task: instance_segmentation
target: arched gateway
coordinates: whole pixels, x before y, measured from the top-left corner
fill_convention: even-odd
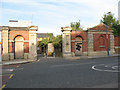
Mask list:
[[[19,59],[24,58],[24,38],[21,36],[17,36],[15,39],[15,59]]]
[[[38,28],[37,26],[33,26],[21,27],[17,27],[3,26],[2,29],[2,50],[3,48],[2,55],[2,60],[7,61],[8,59],[8,61],[16,59],[24,59],[29,60],[27,59],[36,60],[37,53],[36,44],[37,40],[36,42],[37,38],[36,40],[36,32]]]

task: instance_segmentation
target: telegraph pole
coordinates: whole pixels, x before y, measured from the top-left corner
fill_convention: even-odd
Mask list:
[[[109,57],[109,46],[108,41],[109,43],[108,39],[108,35],[107,24],[106,27],[106,34],[107,46],[107,54]]]

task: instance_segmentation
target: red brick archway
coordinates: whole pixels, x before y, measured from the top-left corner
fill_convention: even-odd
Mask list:
[[[71,52],[75,53],[77,56],[78,54],[76,54],[76,50],[75,51],[76,47],[76,45],[78,42],[81,47],[82,45],[81,51],[79,55],[82,55],[84,53],[82,52],[87,52],[88,51],[87,42],[87,32],[83,31],[72,31],[71,34]]]
[[[10,31],[9,34],[9,53],[14,53],[15,52],[15,48],[14,41],[17,36],[22,36],[24,39],[24,53],[29,53],[29,32],[27,31]]]

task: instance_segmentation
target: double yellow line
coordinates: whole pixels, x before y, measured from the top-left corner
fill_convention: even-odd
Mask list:
[[[1,88],[0,89],[1,90],[4,88],[5,88],[6,84],[3,84]],[[10,80],[12,78],[14,74],[11,74],[9,77]]]
[[[11,74],[9,77],[10,80],[12,78],[14,74]]]
[[[2,86],[0,89],[1,90],[4,88],[5,88],[6,85],[5,84],[3,85]]]

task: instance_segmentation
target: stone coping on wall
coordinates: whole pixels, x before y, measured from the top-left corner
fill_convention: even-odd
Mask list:
[[[104,32],[108,31],[109,32],[113,32],[113,30],[86,30],[89,32]]]
[[[37,31],[38,30],[38,26],[34,26],[22,27],[13,27],[5,26],[1,26],[2,30],[8,30],[13,31],[11,30],[16,31],[30,31],[28,30],[33,31]]]
[[[30,30],[26,27],[9,27],[9,30],[15,30],[19,31],[17,30],[21,31],[26,30],[24,31]]]

